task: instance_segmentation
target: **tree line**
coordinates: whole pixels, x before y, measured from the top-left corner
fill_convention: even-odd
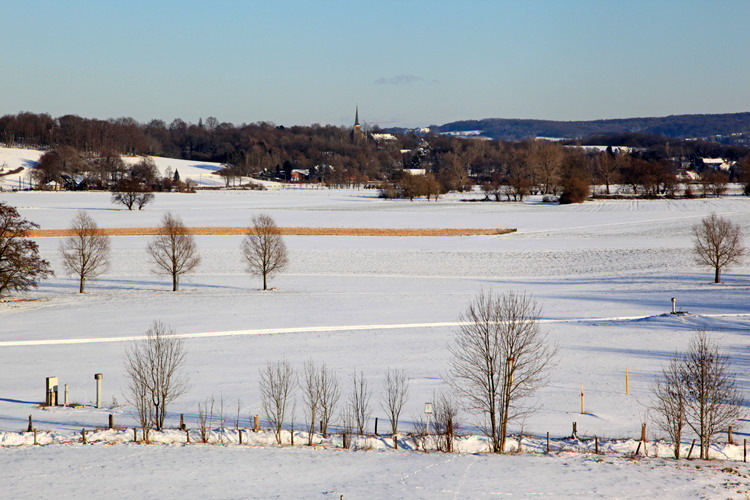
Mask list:
[[[130,168],[121,160],[122,155],[149,155],[222,163],[221,174],[228,186],[232,179],[246,177],[291,180],[293,169],[308,172],[304,181],[322,183],[329,186],[361,186],[376,181],[384,196],[412,198],[466,190],[479,184],[488,194],[488,198],[520,201],[529,194],[563,195],[561,201],[580,201],[592,184],[604,186],[604,194],[610,194],[612,184],[628,185],[632,194],[641,196],[720,195],[729,182],[742,182],[750,195],[750,148],[738,146],[727,146],[703,140],[689,141],[630,133],[610,136],[597,136],[567,145],[541,140],[508,141],[458,138],[431,134],[421,138],[410,132],[394,135],[392,142],[351,135],[349,128],[318,125],[285,127],[266,122],[236,125],[209,118],[194,125],[177,119],[168,124],[158,119],[142,124],[130,118],[99,120],[67,115],[54,119],[48,114],[21,113],[0,117],[0,138],[6,145],[47,149],[32,177],[38,189],[55,180],[72,189],[139,189],[149,191],[190,190],[190,186],[173,174],[162,176],[146,156]],[[725,173],[701,164],[701,157],[721,157],[738,163]],[[685,163],[700,176],[696,185],[678,177]],[[574,146],[595,143],[612,146],[602,153],[588,152]],[[426,179],[408,180],[403,169],[425,169]],[[618,146],[636,147],[628,153],[616,151]]]

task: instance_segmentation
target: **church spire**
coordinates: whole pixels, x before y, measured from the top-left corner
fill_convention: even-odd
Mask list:
[[[359,125],[358,112],[358,106],[356,107],[355,116],[355,124],[353,125],[357,126]]]

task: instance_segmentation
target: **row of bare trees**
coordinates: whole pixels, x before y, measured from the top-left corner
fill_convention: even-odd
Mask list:
[[[444,379],[457,399],[447,392],[434,396],[433,430],[439,451],[453,452],[453,439],[459,427],[459,400],[467,412],[478,415],[477,425],[488,437],[491,452],[504,453],[509,423],[516,422],[523,428],[525,419],[539,407],[532,399],[536,391],[543,387],[556,360],[560,345],[550,341],[540,328],[541,310],[533,297],[511,291],[501,294],[480,292],[460,317],[461,325],[449,347],[450,361]],[[700,328],[684,354],[676,353],[652,386],[652,407],[657,424],[673,441],[675,458],[680,459],[680,448],[686,426],[700,438],[701,458],[708,459],[710,444],[714,436],[739,422],[745,414],[744,399],[726,353],[719,351],[718,343]],[[326,438],[337,412],[344,446],[351,446],[353,433],[366,434],[372,412],[370,404],[372,394],[367,379],[355,369],[351,376],[348,394],[343,400],[338,374],[324,364],[318,365],[310,358],[299,374],[286,359],[265,364],[259,374],[260,404],[265,418],[273,430],[277,443],[281,444],[284,425],[290,421],[293,435],[299,393],[309,445],[313,445],[316,430]],[[163,429],[168,405],[190,388],[184,369],[187,348],[170,327],[156,320],[143,338],[125,349],[125,365],[128,381],[125,396],[132,407],[147,440],[149,428]],[[409,380],[404,370],[388,368],[384,375],[380,406],[387,415],[396,448],[399,420],[409,397]],[[202,438],[206,443],[214,413],[214,401],[212,397],[204,406],[199,405],[199,422]],[[418,447],[425,448],[430,431],[421,417],[415,417],[413,436]],[[220,408],[221,428],[225,425],[224,399],[222,395]],[[238,426],[241,403],[237,401]]]
[[[109,238],[90,216],[83,211],[79,211],[72,221],[69,229],[72,234],[61,242],[60,247],[64,268],[68,275],[79,277],[79,292],[84,294],[86,282],[104,273],[110,268],[111,258],[111,247]],[[180,278],[184,275],[192,273],[199,265],[201,260],[195,239],[178,215],[167,212],[162,218],[160,232],[147,246],[146,251],[153,265],[152,271],[157,274],[169,276],[172,280],[172,291],[178,291]],[[252,218],[253,225],[249,228],[241,247],[242,253],[247,265],[247,272],[263,278],[263,289],[267,290],[267,280],[285,269],[288,264],[288,254],[281,233],[273,220],[268,214],[260,214]]]
[[[663,367],[661,376],[656,379],[652,387],[653,401],[652,408],[658,425],[673,441],[675,458],[680,459],[680,448],[685,429],[689,428],[700,440],[700,458],[708,460],[710,444],[715,436],[733,426],[736,430],[740,419],[746,415],[745,401],[737,382],[737,374],[732,371],[728,355],[720,350],[717,342],[701,327],[691,340],[686,353],[676,352],[667,365]]]
[[[340,381],[336,372],[324,364],[318,365],[311,359],[304,363],[303,370],[299,374],[286,359],[270,361],[260,370],[259,384],[262,410],[265,418],[273,430],[278,444],[282,443],[282,430],[285,423],[291,421],[293,430],[299,392],[304,418],[305,429],[308,434],[308,444],[312,445],[316,429],[325,439],[338,412],[339,427],[346,437],[355,432],[359,435],[367,434],[372,411],[370,403],[372,395],[369,383],[362,373],[354,370],[350,379],[349,391],[343,402]],[[409,396],[409,380],[404,370],[389,369],[385,373],[380,406],[387,415],[391,426],[391,434],[395,436],[398,432],[399,421]]]

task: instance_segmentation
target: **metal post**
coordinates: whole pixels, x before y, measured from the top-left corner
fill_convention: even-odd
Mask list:
[[[97,408],[101,408],[101,381],[103,377],[104,376],[100,373],[96,373],[98,374],[95,374],[95,378],[97,386],[96,393],[96,406]]]
[[[676,298],[671,298],[672,306],[672,314],[676,314]]]

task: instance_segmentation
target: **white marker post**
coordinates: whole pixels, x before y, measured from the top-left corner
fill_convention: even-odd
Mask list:
[[[433,411],[433,407],[432,403],[428,402],[426,403],[425,404],[425,413],[427,416],[427,437],[429,437],[429,430],[430,416]]]

